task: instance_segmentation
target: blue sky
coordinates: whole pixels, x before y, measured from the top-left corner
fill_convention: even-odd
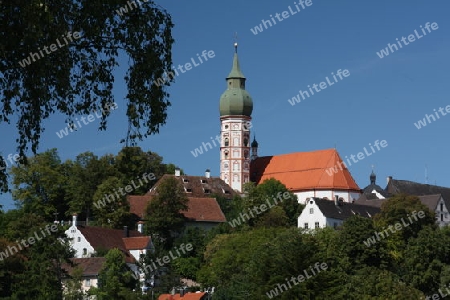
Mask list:
[[[387,176],[426,183],[426,169],[429,183],[450,187],[450,163],[448,135],[450,116],[442,116],[419,130],[414,123],[437,110],[450,104],[448,92],[450,63],[450,21],[448,14],[450,3],[444,0],[428,1],[409,0],[393,1],[312,1],[312,5],[255,35],[250,30],[272,15],[295,8],[294,1],[211,1],[199,0],[195,2],[164,0],[158,3],[170,12],[175,22],[173,56],[174,65],[185,64],[204,50],[214,50],[214,57],[179,76],[169,89],[172,106],[168,111],[167,123],[158,134],[138,143],[146,151],[154,151],[164,157],[164,162],[180,165],[188,175],[201,175],[208,167],[215,177],[219,172],[219,148],[214,148],[195,158],[190,152],[219,134],[219,100],[226,87],[225,78],[231,69],[233,53],[234,33],[238,32],[239,56],[242,71],[247,78],[246,90],[252,95],[254,106],[252,135],[256,132],[260,156],[324,149],[336,147],[342,158],[362,151],[377,140],[386,140],[388,146],[348,167],[360,188],[368,186],[371,169],[374,164],[378,185],[385,186]],[[114,90],[118,108],[112,112],[107,131],[98,131],[98,119],[61,139],[55,133],[65,127],[64,116],[56,115],[45,121],[46,130],[41,138],[40,151],[56,147],[62,159],[73,159],[79,153],[91,151],[100,156],[109,153],[116,154],[120,149],[119,141],[126,133],[124,86],[119,76]],[[310,85],[319,84],[339,69],[348,69],[351,75],[293,106],[287,101]],[[16,153],[15,141],[17,134],[15,127],[2,124],[0,151],[5,155]],[[422,37],[381,59],[376,52],[413,33],[415,29]],[[428,22],[438,24],[438,29],[424,35],[420,29]],[[13,207],[11,195],[0,195],[1,202],[7,209]],[[125,59],[117,74],[127,67]]]

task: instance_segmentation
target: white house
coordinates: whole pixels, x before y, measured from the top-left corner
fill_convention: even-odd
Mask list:
[[[327,199],[313,198],[308,198],[306,201],[305,207],[298,218],[298,228],[309,229],[331,227],[335,228],[341,225],[344,221],[346,219],[352,216],[357,215],[370,218],[374,216],[375,214],[380,212],[379,208],[375,207],[344,202],[336,197],[335,201],[331,201]]]
[[[107,251],[116,248],[122,251],[125,256],[125,260],[129,268],[141,278],[141,284],[144,289],[146,285],[144,273],[138,267],[138,263],[142,255],[146,255],[148,251],[152,251],[154,248],[150,237],[143,235],[143,222],[138,223],[138,231],[130,230],[125,226],[124,230],[120,230],[100,227],[88,226],[81,226],[77,225],[77,216],[74,214],[71,226],[65,233],[71,241],[72,248],[76,251],[75,258],[88,258],[93,256],[100,251]]]

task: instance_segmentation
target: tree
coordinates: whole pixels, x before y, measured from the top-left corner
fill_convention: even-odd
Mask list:
[[[69,258],[74,256],[62,226],[57,226],[56,230],[44,231],[45,226],[50,224],[46,222],[43,218],[32,214],[25,215],[14,224],[10,225],[15,229],[15,235],[13,240],[28,240],[30,246],[13,255],[23,255],[23,267],[22,271],[15,274],[12,279],[12,299],[42,299],[58,300],[62,298],[62,271],[61,267],[63,263],[69,263]],[[34,237],[34,243],[30,242],[30,237]]]
[[[125,259],[125,255],[118,249],[111,249],[105,257],[106,260],[99,274],[99,284],[98,288],[92,288],[88,291],[90,295],[96,295],[98,300],[107,300],[111,299],[126,300],[131,300],[133,295],[132,290],[137,288],[137,281],[133,278],[132,273],[127,266]],[[133,297],[137,298],[137,294]]]
[[[169,249],[172,247],[174,239],[182,230],[184,226],[185,218],[182,212],[187,210],[188,199],[184,191],[182,186],[176,178],[172,177],[165,177],[157,187],[156,194],[149,203],[146,209],[146,223],[149,233],[165,246],[164,248]]]
[[[14,189],[12,193],[13,197],[24,210],[25,212],[30,213],[32,212],[44,217],[48,221],[54,220],[54,212],[61,215],[68,210],[65,191],[67,179],[64,174],[61,168],[61,162],[56,149],[51,149],[30,159],[27,165],[14,166],[10,169],[13,176],[13,181]]]
[[[256,217],[249,220],[249,224],[253,226],[258,223],[261,226],[297,226],[297,219],[304,207],[298,203],[297,196],[290,192],[288,190],[284,184],[275,179],[271,178],[256,186],[254,183],[249,183],[244,186],[244,190],[246,197],[242,199],[243,203],[243,207],[245,212],[264,205],[269,207],[265,212],[260,212]],[[282,209],[269,208],[271,206],[275,206]]]
[[[116,177],[110,177],[98,186],[93,198],[94,204],[93,208],[97,221],[98,225],[105,227],[116,228],[120,228],[125,225],[128,225],[131,215],[129,212],[129,204],[125,195],[122,195],[119,191],[123,191],[123,183]]]
[[[70,216],[74,213],[78,213],[80,219],[86,218],[86,222],[90,220],[91,214],[91,209],[93,205],[93,199],[98,187],[108,178],[114,176],[119,177],[120,175],[115,166],[115,158],[112,154],[103,155],[100,159],[91,152],[85,152],[78,155],[74,161],[69,160],[63,163],[63,169],[66,173],[68,178],[66,190],[68,198],[68,204],[70,208],[66,213],[66,216]]]
[[[9,41],[0,45],[0,55],[2,59],[0,65],[0,101],[2,105],[0,112],[0,122],[10,123],[17,115],[18,151],[20,156],[25,157],[25,152],[31,144],[31,150],[35,154],[38,148],[40,135],[44,130],[43,121],[56,113],[61,113],[67,116],[67,122],[73,121],[76,114],[90,114],[96,111],[103,111],[99,129],[106,129],[107,119],[110,113],[108,109],[114,103],[113,90],[115,79],[113,73],[118,65],[118,58],[128,62],[129,66],[124,78],[128,91],[125,97],[127,103],[128,131],[124,140],[127,145],[159,131],[160,126],[165,124],[169,103],[166,88],[174,77],[166,76],[172,69],[171,47],[174,41],[171,32],[173,25],[170,15],[160,6],[151,1],[141,1],[142,5],[135,9],[129,9],[124,1],[118,0],[101,1],[97,0],[75,0],[62,3],[53,0],[37,1],[0,1],[0,24],[3,40]],[[2,192],[7,184],[5,170],[0,170],[0,185]],[[0,162],[4,164],[3,157]]]
[[[81,300],[85,299],[85,296],[82,290],[82,280],[83,270],[81,267],[77,266],[72,270],[71,274],[67,274],[70,276],[69,278],[65,283],[64,299],[67,300]]]
[[[124,182],[129,182],[137,178],[141,178],[144,174],[154,174],[153,179],[133,190],[133,195],[143,195],[153,186],[156,178],[160,178],[165,172],[165,166],[162,162],[163,158],[156,153],[149,151],[145,152],[139,147],[125,147],[117,154],[115,161],[115,166],[117,170],[121,175]]]

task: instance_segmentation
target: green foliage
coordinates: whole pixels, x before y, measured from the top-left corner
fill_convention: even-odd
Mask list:
[[[251,218],[248,223],[251,226],[281,226],[285,227],[292,226],[296,226],[298,217],[301,213],[303,206],[298,203],[297,196],[292,193],[278,180],[271,178],[256,186],[254,183],[247,183],[244,187],[244,192],[247,196],[242,199],[243,204],[242,206],[243,210],[240,212],[246,212],[262,205],[267,205],[267,210],[256,215],[255,218]],[[276,208],[277,207],[283,208],[281,210]],[[274,208],[270,208],[272,206],[277,206]]]
[[[92,113],[103,109],[99,129],[106,129],[107,119],[110,113],[106,108],[114,103],[113,90],[116,79],[114,75],[120,57],[128,57],[128,67],[123,79],[127,87],[125,112],[128,118],[128,130],[124,140],[127,145],[159,131],[160,126],[165,124],[169,102],[166,86],[170,85],[170,79],[159,85],[155,83],[166,72],[171,71],[172,62],[171,51],[173,42],[172,33],[173,24],[170,15],[160,6],[150,0],[144,3],[139,9],[129,10],[120,17],[116,11],[127,4],[122,0],[99,1],[85,0],[60,2],[51,0],[45,1],[0,1],[0,19],[9,20],[2,25],[3,39],[9,41],[0,47],[1,64],[0,69],[3,78],[0,82],[0,102],[3,108],[0,113],[0,122],[9,123],[17,118],[18,144],[19,155],[24,156],[30,144],[33,153],[37,152],[40,136],[44,130],[43,121],[57,112],[67,116],[67,121],[72,120],[75,115]],[[35,53],[59,41],[65,44],[62,37],[66,38],[68,33],[80,32],[81,37],[54,51],[37,59],[30,60],[32,64],[23,67],[18,63],[29,57],[31,51]],[[0,190],[7,186],[5,171],[0,170]]]
[[[127,224],[130,217],[129,208],[129,204],[123,191],[123,185],[117,177],[110,177],[98,186],[97,190],[94,195],[93,200],[96,205],[92,206],[97,219],[97,224],[103,227],[119,228]]]
[[[52,149],[37,155],[29,160],[29,164],[25,165],[14,166],[10,169],[13,177],[13,181],[14,189],[12,194],[14,198],[27,213],[33,212],[42,216],[48,221],[54,220],[54,213],[63,214],[67,209],[67,201],[65,201],[66,194],[65,191],[67,179],[65,175],[56,149]]]
[[[131,291],[137,287],[137,281],[133,278],[132,273],[126,265],[124,254],[118,249],[111,249],[105,257],[106,260],[99,275],[99,288],[90,288],[89,293],[91,295],[96,295],[98,300],[107,300],[112,299],[125,300],[129,300],[132,293]]]
[[[65,283],[64,299],[69,300],[83,300],[85,295],[84,294],[81,289],[82,287],[82,281],[83,269],[80,267],[75,267],[72,272],[71,274],[68,274],[70,279],[66,280]]]
[[[157,188],[157,192],[148,205],[146,209],[146,213],[147,223],[146,221],[147,230],[157,242],[164,244],[166,250],[171,248],[175,237],[180,234],[184,226],[185,219],[182,211],[187,210],[188,199],[179,181],[173,177],[167,177],[161,181]]]

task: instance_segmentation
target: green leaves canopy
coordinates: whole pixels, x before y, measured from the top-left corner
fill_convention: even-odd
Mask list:
[[[44,129],[42,122],[53,114],[60,113],[66,115],[68,121],[78,114],[86,114],[104,109],[112,105],[115,100],[112,92],[115,81],[113,73],[120,60],[129,62],[124,78],[128,91],[125,97],[128,121],[127,144],[159,131],[160,126],[166,121],[169,94],[165,90],[165,86],[170,85],[170,80],[159,86],[154,82],[172,68],[171,50],[173,40],[171,32],[173,25],[170,15],[161,7],[151,1],[142,1],[139,7],[130,9],[123,0],[71,0],[67,1],[45,0],[30,0],[28,1],[0,1],[0,38],[5,42],[0,44],[0,122],[16,122],[18,133],[17,139],[19,154],[25,158],[25,152],[30,146],[33,153],[37,152],[40,137]],[[105,110],[98,128],[105,129],[109,111]],[[0,173],[0,189],[7,184],[3,169]],[[81,37],[70,41],[67,37],[68,33],[73,34],[80,31]],[[120,16],[117,12],[123,5],[128,11]],[[64,45],[53,51],[50,45]],[[24,64],[23,59],[31,59],[29,65]],[[65,45],[65,38],[69,43]]]

